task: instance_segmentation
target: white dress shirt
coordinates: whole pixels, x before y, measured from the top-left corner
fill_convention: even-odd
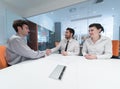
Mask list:
[[[96,55],[98,59],[100,58],[101,59],[105,59],[103,58],[107,59],[108,57],[108,59],[112,57],[112,42],[110,38],[104,36],[100,36],[102,37],[97,41],[94,43],[93,42],[91,39],[91,38],[86,39],[86,40],[83,45],[83,49],[82,50],[83,56],[87,54],[92,54]]]
[[[70,39],[68,45],[67,50],[67,54],[70,55],[79,55],[80,50],[79,43],[78,41],[74,39]],[[65,51],[66,43],[67,45],[67,39],[62,39],[64,40],[60,41],[59,45],[52,49],[51,48],[52,53],[59,50],[60,48],[61,51]]]

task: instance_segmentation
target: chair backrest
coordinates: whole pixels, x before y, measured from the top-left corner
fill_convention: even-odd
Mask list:
[[[6,47],[5,46],[1,46],[0,44],[0,69],[5,68],[8,66],[6,60]]]
[[[120,39],[119,41],[119,57],[120,55]]]
[[[112,40],[112,45],[113,57],[118,57],[119,55],[119,48],[120,42],[119,44],[120,41],[118,40]]]

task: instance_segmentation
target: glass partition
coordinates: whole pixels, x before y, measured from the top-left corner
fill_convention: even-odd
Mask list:
[[[89,24],[94,23],[98,23],[102,24],[105,30],[104,34],[103,32],[102,34],[109,37],[114,40],[120,40],[120,8],[119,10],[120,4],[119,6],[120,1],[118,0],[88,0],[85,2],[79,3],[74,5],[63,8],[53,11],[52,11],[38,15],[36,16],[40,18],[38,19],[39,18],[32,19],[33,21],[36,20],[44,20],[44,19],[39,17],[42,15],[42,16],[46,16],[46,18],[49,18],[50,23],[53,23],[52,27],[53,28],[50,28],[51,33],[54,33],[54,31],[58,30],[54,28],[54,23],[59,22],[61,23],[61,39],[65,38],[64,37],[65,29],[68,27],[74,28],[75,30],[75,37],[80,43],[82,42],[81,38],[83,37],[81,36],[86,36],[88,33],[88,28]],[[40,40],[39,41],[47,40],[46,37],[42,36],[41,38],[41,34],[38,34],[40,38],[39,38]],[[38,24],[41,26],[42,26],[42,24]],[[55,39],[53,36],[53,40]],[[34,16],[32,17],[34,18]],[[31,16],[30,18],[32,18]],[[48,34],[47,36],[49,36]],[[48,29],[49,31],[49,28]]]
[[[49,30],[43,27],[38,25],[38,49],[41,50],[41,51],[46,49],[47,48],[53,48],[54,47],[54,43],[53,45],[54,42],[54,39],[50,39],[52,38],[51,34],[52,32]],[[55,34],[53,34],[53,35],[54,35]]]

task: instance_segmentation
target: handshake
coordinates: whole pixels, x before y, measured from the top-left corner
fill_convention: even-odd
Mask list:
[[[51,54],[52,53],[51,49],[46,49],[46,54],[47,56]],[[66,51],[61,51],[61,53],[63,56],[67,56],[68,55]]]
[[[52,53],[51,49],[46,49],[46,54],[47,56],[51,54]]]

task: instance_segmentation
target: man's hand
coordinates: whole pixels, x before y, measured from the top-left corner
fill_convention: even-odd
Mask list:
[[[46,49],[46,55],[50,55],[51,53],[51,49]]]
[[[97,56],[92,54],[86,54],[84,57],[87,59],[97,59]]]
[[[66,51],[62,51],[61,54],[65,56],[67,56],[68,55]]]

